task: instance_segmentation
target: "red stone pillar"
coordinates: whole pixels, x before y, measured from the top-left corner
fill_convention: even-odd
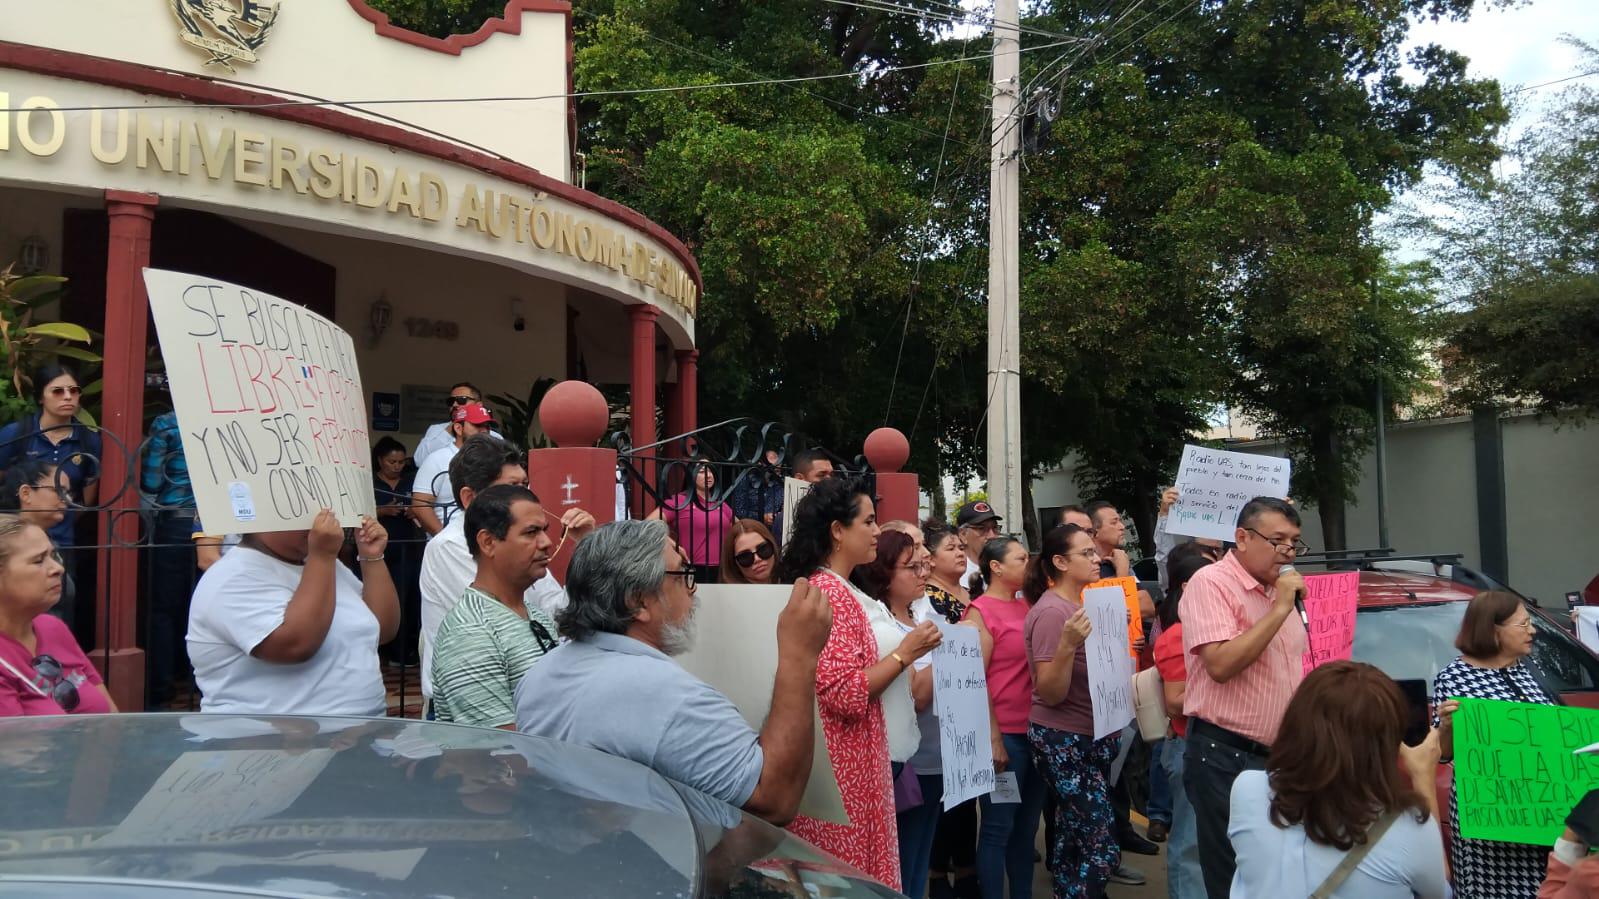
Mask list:
[[[660,311],[646,303],[629,307],[631,327],[631,442],[636,451],[655,442],[656,361],[655,354],[655,322]],[[633,513],[641,518],[653,510],[655,503],[645,490],[635,490]],[[647,482],[653,484],[653,466],[640,460],[637,467]],[[643,451],[646,456],[655,456],[659,453],[654,448]]]
[[[109,596],[109,614],[96,622],[96,650],[91,654],[119,708],[127,712],[144,709],[144,654],[137,646],[138,560],[139,525],[139,493],[135,485],[137,460],[132,456],[142,441],[143,400],[149,307],[142,271],[149,264],[152,224],[158,197],[153,194],[111,190],[106,192],[109,235],[107,258],[103,408],[100,426],[116,438],[105,439],[99,497],[109,510],[100,513],[99,542],[111,548],[100,552],[97,586]]]
[[[681,417],[679,433],[687,433],[697,429],[697,361],[700,354],[696,349],[676,351],[678,377],[677,390]]]
[[[864,445],[864,455],[875,473],[877,500],[876,512],[879,522],[898,520],[917,522],[919,515],[919,487],[917,474],[898,472],[909,458],[909,443],[902,433],[893,428],[879,428],[868,435]]]
[[[567,511],[576,507],[588,512],[601,524],[615,520],[616,451],[596,446],[608,423],[608,409],[602,394],[590,384],[580,381],[564,381],[551,388],[540,403],[538,413],[540,428],[553,440],[555,447],[530,451],[528,459],[529,482],[550,520],[552,538],[561,543],[560,527],[556,524]],[[576,543],[568,539],[552,560],[550,570],[563,582]]]

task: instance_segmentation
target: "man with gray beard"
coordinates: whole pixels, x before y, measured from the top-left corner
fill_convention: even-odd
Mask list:
[[[517,730],[592,748],[635,761],[780,826],[795,815],[813,763],[816,660],[830,633],[831,609],[826,597],[806,580],[797,581],[778,623],[778,664],[770,713],[759,734],[745,722],[731,701],[672,660],[692,647],[694,639],[695,572],[662,521],[618,521],[599,527],[579,545],[567,570],[566,588],[569,604],[555,616],[561,634],[569,640],[529,669],[516,690]]]

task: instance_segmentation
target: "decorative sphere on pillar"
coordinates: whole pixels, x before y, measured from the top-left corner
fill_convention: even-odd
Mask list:
[[[899,431],[893,428],[884,427],[873,431],[867,437],[864,444],[864,455],[874,471],[881,473],[898,472],[909,458],[910,450],[907,438]]]
[[[595,445],[603,434],[609,420],[609,411],[604,397],[594,386],[584,381],[568,380],[556,384],[547,391],[538,408],[538,417],[541,428],[558,447],[586,447]]]

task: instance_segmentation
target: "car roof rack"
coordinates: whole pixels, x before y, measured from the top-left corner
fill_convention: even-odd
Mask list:
[[[1463,564],[1464,553],[1397,554],[1391,547],[1335,550],[1300,555],[1295,558],[1295,565],[1323,566],[1331,570],[1383,570],[1380,563],[1391,562],[1420,562],[1429,563],[1436,567],[1449,566],[1451,581],[1482,591],[1491,590],[1508,592],[1536,606],[1537,600],[1526,596],[1486,574]]]

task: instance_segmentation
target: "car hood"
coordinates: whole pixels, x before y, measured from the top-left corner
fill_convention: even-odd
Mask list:
[[[855,873],[743,812],[664,779],[648,768],[594,751],[505,731],[395,719],[206,715],[74,716],[0,721],[0,882],[40,878],[111,883],[178,883],[270,895],[351,896],[684,897],[717,893],[770,858],[826,869],[847,878]],[[707,872],[706,850],[736,832],[747,850],[725,870]]]

